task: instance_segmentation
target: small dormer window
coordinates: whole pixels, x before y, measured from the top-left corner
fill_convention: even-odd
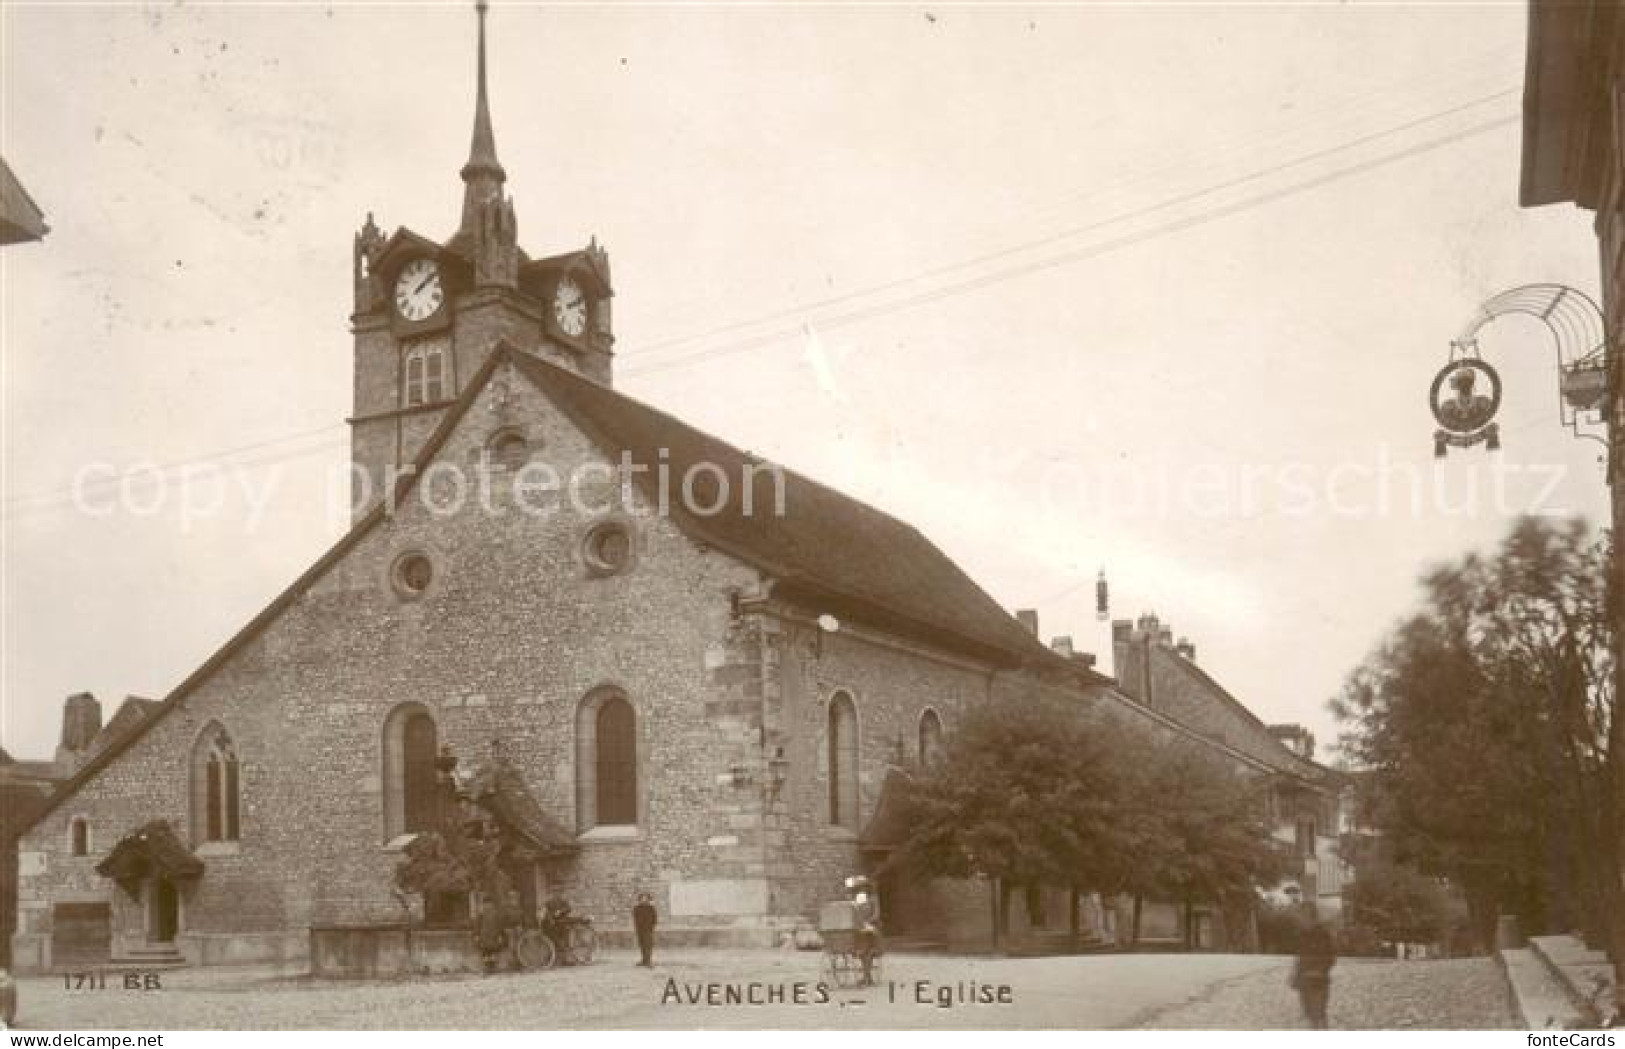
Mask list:
[[[404,408],[437,403],[446,399],[447,392],[446,369],[446,347],[443,340],[435,339],[413,345],[408,351],[405,362]]]
[[[493,468],[514,471],[524,466],[530,454],[530,448],[524,436],[515,430],[504,430],[496,434],[487,444],[487,452],[489,463]]]

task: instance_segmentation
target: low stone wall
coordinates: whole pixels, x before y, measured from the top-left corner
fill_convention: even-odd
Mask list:
[[[482,959],[475,947],[470,930],[463,928],[430,929],[414,928],[398,923],[312,925],[308,934],[308,958],[310,975],[328,978],[386,978],[406,975],[482,971]],[[703,948],[755,948],[788,946],[793,929],[751,925],[698,927],[675,925],[657,928],[657,950]],[[600,951],[635,951],[635,938],[630,928],[612,926],[596,929]]]
[[[208,966],[219,965],[272,963],[292,969],[303,970],[307,960],[308,938],[299,931],[258,933],[186,933],[177,938],[177,945],[189,964]]]
[[[49,937],[41,934],[17,933],[11,939],[11,971],[17,974],[34,974],[48,971],[50,964]]]
[[[372,978],[452,972],[478,972],[482,970],[482,961],[468,929],[414,929],[400,923],[380,923],[365,925],[334,925],[312,926],[309,931],[309,962],[311,975],[329,978]]]

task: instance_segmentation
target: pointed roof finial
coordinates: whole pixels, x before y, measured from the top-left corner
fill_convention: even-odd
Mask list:
[[[497,158],[487,96],[486,51],[486,17],[488,6],[486,0],[478,0],[475,5],[478,18],[477,83],[475,116],[469,158],[461,171],[461,176],[467,186],[465,193],[464,228],[468,230],[471,206],[500,192],[500,187],[505,181],[505,172]]]
[[[469,160],[461,173],[466,182],[475,174],[489,174],[500,180],[505,179],[505,174],[496,156],[487,92],[486,37],[486,17],[488,6],[487,0],[477,0],[478,31],[476,108]]]

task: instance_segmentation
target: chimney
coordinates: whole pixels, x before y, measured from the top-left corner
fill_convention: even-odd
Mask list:
[[[1032,609],[1022,609],[1014,613],[1017,619],[1027,631],[1036,637],[1039,633],[1038,612]]]
[[[102,714],[99,702],[91,693],[80,693],[68,697],[64,703],[62,730],[57,756],[58,763],[70,768],[76,768],[79,760],[89,748],[102,727]]]
[[[1163,626],[1159,628],[1157,635],[1157,641],[1160,646],[1164,648],[1174,648],[1174,642],[1172,628],[1168,626]]]
[[[1096,664],[1096,657],[1095,653],[1080,652],[1072,654],[1071,658],[1086,668],[1093,670]]]
[[[1070,658],[1074,656],[1073,638],[1067,635],[1053,637],[1050,647],[1057,654]]]
[[[1181,637],[1175,647],[1176,652],[1186,660],[1194,663],[1196,660],[1196,650],[1194,644],[1187,638]]]
[[[1113,677],[1117,680],[1119,690],[1127,697],[1143,704],[1146,700],[1145,626],[1149,617],[1142,616],[1138,622],[1124,619],[1113,621],[1112,639]]]

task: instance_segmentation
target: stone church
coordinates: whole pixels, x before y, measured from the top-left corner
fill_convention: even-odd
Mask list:
[[[967,707],[1049,691],[1138,711],[1168,732],[1206,738],[1123,694],[1086,659],[1045,646],[914,528],[795,473],[777,468],[615,390],[611,266],[601,246],[536,257],[522,249],[487,107],[482,9],[474,126],[458,227],[445,239],[400,229],[386,236],[369,216],[354,242],[354,522],[350,531],[136,726],[83,764],[18,843],[17,968],[54,968],[92,956],[213,963],[305,959],[313,931],[401,922],[404,906],[392,876],[414,834],[431,826],[447,756],[499,764],[521,797],[510,831],[527,846],[520,891],[528,902],[559,892],[614,931],[640,891],[653,893],[672,942],[775,944],[896,842],[885,801],[888,778],[929,762]],[[957,943],[987,917],[986,897],[940,885],[884,885],[889,931]]]

